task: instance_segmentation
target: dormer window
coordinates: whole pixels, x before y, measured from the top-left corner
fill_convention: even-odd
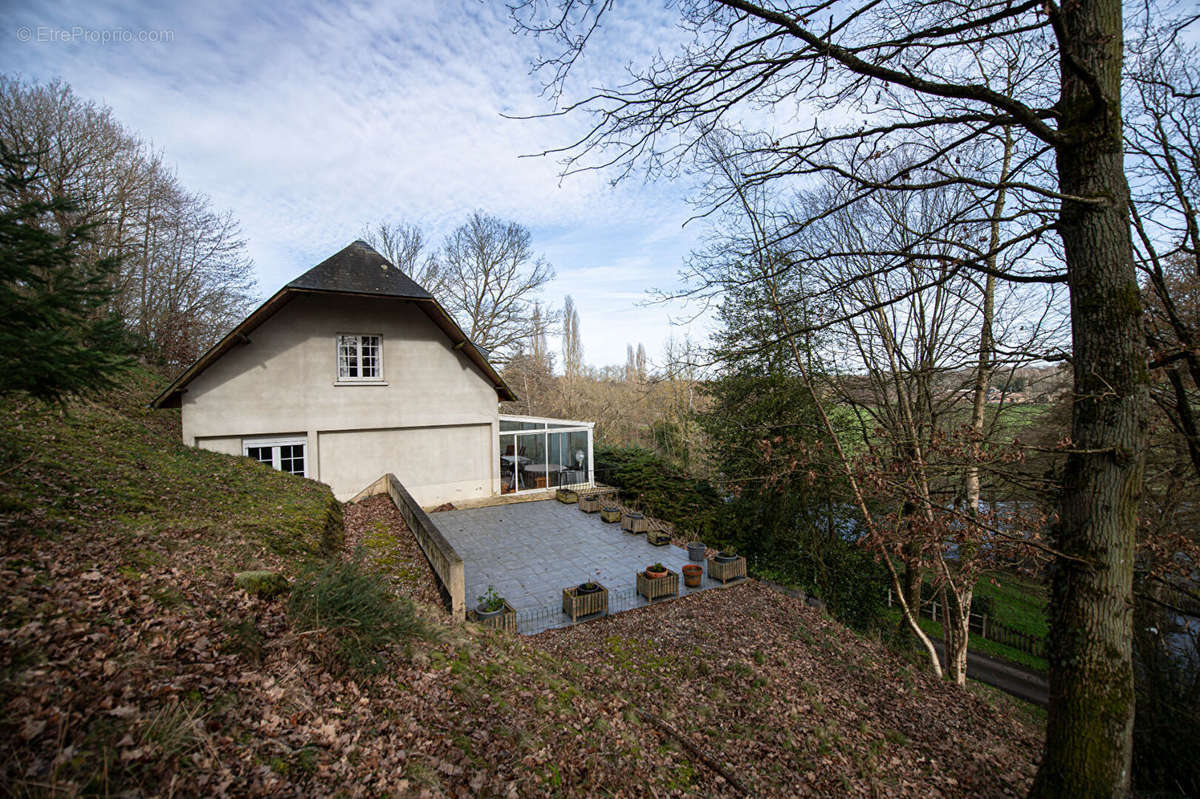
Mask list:
[[[382,344],[380,335],[362,335],[340,334],[337,337],[337,378],[339,382],[379,382],[383,380],[382,363]]]

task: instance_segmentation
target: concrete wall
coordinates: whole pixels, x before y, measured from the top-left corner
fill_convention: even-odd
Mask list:
[[[415,304],[395,299],[299,295],[249,335],[249,342],[233,348],[190,383],[181,400],[184,443],[240,456],[243,438],[301,436],[307,440],[307,475],[330,485],[338,499],[348,499],[385,473],[394,473],[423,506],[499,493],[496,442],[498,406],[495,388]],[[382,335],[384,385],[338,384],[336,369],[335,338],[338,333]]]
[[[430,517],[393,474],[386,474],[359,493],[359,498],[386,493],[402,515],[426,556],[435,574],[448,611],[458,620],[466,617],[465,589],[465,565],[460,555],[456,552]]]

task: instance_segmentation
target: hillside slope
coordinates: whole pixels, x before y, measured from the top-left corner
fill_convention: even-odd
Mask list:
[[[527,639],[451,623],[438,608],[430,571],[398,513],[383,496],[345,507],[345,541],[340,508],[320,484],[270,471],[246,460],[181,447],[175,414],[143,410],[155,381],[143,373],[124,392],[59,411],[12,404],[3,408],[0,472],[3,608],[0,618],[0,787],[14,795],[141,793],[147,795],[736,796],[740,785],[753,795],[1005,796],[1025,793],[1039,732],[1011,706],[940,684],[802,604],[751,582]],[[352,673],[334,656],[327,635],[297,631],[282,600],[255,599],[231,586],[231,572],[262,567],[297,574],[306,564],[357,550],[392,579],[397,593],[418,603],[433,637],[389,652],[389,667],[377,674]]]

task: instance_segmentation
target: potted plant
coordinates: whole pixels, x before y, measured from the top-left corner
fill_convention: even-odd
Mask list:
[[[671,543],[671,539],[670,534],[667,530],[660,528],[647,529],[647,541],[651,544],[657,546],[665,546]]]
[[[475,610],[478,620],[483,621],[497,616],[504,612],[505,608],[505,600],[496,593],[493,585],[489,585],[488,589],[484,594],[477,597],[477,605]]]
[[[577,623],[580,619],[608,613],[608,590],[596,580],[588,579],[578,585],[563,589],[562,593],[563,605],[563,610],[571,619],[572,623]]]
[[[684,577],[685,587],[695,588],[700,586],[703,570],[701,566],[693,563],[682,566],[682,572]]]
[[[594,513],[601,511],[601,505],[599,497],[593,494],[579,495],[578,506],[579,510],[586,513]]]
[[[703,562],[707,549],[706,545],[702,542],[688,542],[687,547],[689,560],[695,562]]]
[[[656,563],[636,573],[636,592],[651,602],[661,599],[677,596],[679,592],[679,577],[678,573],[670,571],[662,563]]]
[[[606,505],[601,508],[601,519],[607,523],[613,523],[621,521],[622,513],[620,507],[615,505]]]
[[[730,550],[721,550],[709,561],[707,571],[709,578],[718,581],[723,584],[735,579],[744,579],[747,575],[747,567],[746,558]]]
[[[649,524],[643,513],[630,510],[622,513],[621,523],[622,529],[629,533],[635,534],[648,532]]]

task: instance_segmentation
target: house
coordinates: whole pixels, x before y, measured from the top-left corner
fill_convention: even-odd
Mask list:
[[[481,348],[473,343],[434,297],[363,241],[355,242],[285,285],[186,370],[152,402],[153,407],[181,409],[183,440],[190,446],[254,458],[267,466],[327,483],[340,500],[348,499],[387,473],[393,473],[423,507],[592,480],[592,424],[499,415],[499,401],[516,399]]]

